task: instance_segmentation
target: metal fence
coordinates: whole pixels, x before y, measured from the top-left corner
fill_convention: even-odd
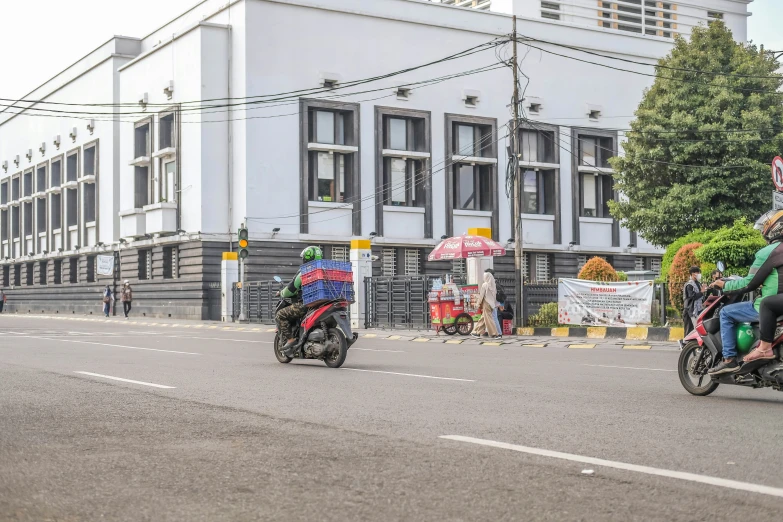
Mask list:
[[[365,328],[378,328],[425,329],[430,327],[429,304],[427,298],[431,282],[435,278],[427,276],[390,276],[388,277],[367,277],[364,282],[365,288]]]
[[[235,283],[232,288],[233,310],[233,320],[238,321],[240,314],[242,302],[244,298],[245,317],[248,322],[254,322],[271,324],[274,323],[274,314],[279,298],[275,296],[280,287],[278,283],[274,281],[264,281],[260,282],[245,282],[240,290]]]

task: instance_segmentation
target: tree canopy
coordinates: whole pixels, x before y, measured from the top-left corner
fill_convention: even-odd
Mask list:
[[[611,213],[623,224],[655,245],[664,246],[696,229],[717,229],[741,218],[755,219],[771,207],[771,160],[783,151],[783,93],[777,91],[781,85],[780,65],[771,54],[754,45],[737,43],[723,22],[715,21],[704,27],[695,27],[689,40],[677,36],[672,52],[659,61],[653,86],[647,90],[637,110],[624,146],[625,155],[612,160],[616,189],[625,196],[619,201],[610,202]]]

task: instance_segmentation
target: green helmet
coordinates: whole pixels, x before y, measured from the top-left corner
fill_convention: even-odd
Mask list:
[[[319,260],[323,259],[323,255],[322,251],[319,247],[315,246],[309,246],[302,251],[300,255],[303,263],[307,263],[312,261]]]

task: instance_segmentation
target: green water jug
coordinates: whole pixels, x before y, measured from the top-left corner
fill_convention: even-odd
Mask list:
[[[748,323],[743,323],[737,326],[737,348],[739,352],[744,354],[750,351],[756,341],[756,338],[752,326]]]

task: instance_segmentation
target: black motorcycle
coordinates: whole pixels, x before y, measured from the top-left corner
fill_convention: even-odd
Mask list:
[[[280,325],[277,319],[278,312],[292,304],[290,300],[281,297],[275,310],[276,333],[274,341],[274,350],[277,360],[281,363],[289,363],[293,358],[322,360],[329,368],[339,368],[345,361],[348,348],[358,340],[358,334],[351,331],[349,315],[349,303],[344,299],[323,300],[308,306],[308,310],[306,314],[295,328],[294,332],[297,340],[292,357],[287,356],[282,350],[287,340],[280,338]],[[274,280],[283,285],[282,279],[276,275]]]

